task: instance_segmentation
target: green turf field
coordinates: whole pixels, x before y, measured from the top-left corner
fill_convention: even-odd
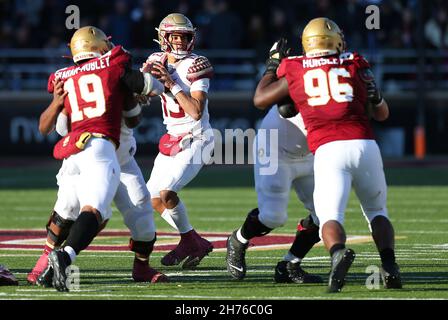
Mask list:
[[[152,256],[152,265],[170,276],[172,283],[156,284],[137,284],[132,281],[131,274],[133,254],[129,252],[83,252],[75,262],[80,269],[81,278],[80,291],[61,294],[51,288],[47,289],[31,286],[26,283],[26,277],[41,252],[36,250],[24,251],[0,249],[0,263],[8,266],[20,280],[19,287],[0,287],[0,299],[211,299],[215,300],[238,299],[448,299],[448,168],[387,169],[389,186],[388,207],[396,232],[397,260],[401,267],[404,286],[403,290],[368,289],[365,284],[370,273],[366,273],[366,267],[379,264],[379,258],[372,241],[350,245],[358,255],[349,273],[343,292],[336,294],[326,294],[325,284],[315,285],[275,284],[272,279],[274,266],[287,250],[249,250],[247,254],[248,272],[245,281],[232,281],[226,271],[224,249],[211,253],[196,270],[185,271],[178,267],[164,267],[159,262],[165,252],[155,251]],[[240,226],[249,210],[256,206],[256,195],[253,189],[250,169],[225,167],[216,169],[205,168],[190,187],[180,193],[188,209],[192,223],[199,232],[217,232],[228,233]],[[43,168],[16,168],[0,169],[0,229],[42,229],[46,223],[56,195],[53,178],[57,168],[50,166]],[[346,214],[346,230],[349,236],[369,236],[367,225],[361,214],[356,198],[352,193]],[[304,268],[327,279],[330,261],[327,253],[322,246],[316,246],[303,263]],[[303,208],[291,193],[288,223],[275,232],[293,235],[297,220],[305,215]],[[120,214],[116,209],[107,229],[124,229]],[[100,240],[113,245],[127,245],[127,237]],[[159,231],[172,231],[160,217],[155,216]]]

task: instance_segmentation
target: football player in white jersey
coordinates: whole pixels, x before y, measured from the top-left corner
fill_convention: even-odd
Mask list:
[[[150,195],[147,189],[143,175],[134,158],[136,151],[136,142],[132,129],[128,125],[133,127],[137,125],[141,116],[141,106],[137,105],[130,110],[123,112],[120,139],[120,145],[116,152],[121,171],[120,176],[120,183],[114,198],[115,205],[121,213],[125,224],[131,232],[131,237],[128,248],[135,253],[132,275],[135,282],[164,282],[169,281],[167,277],[149,265],[149,258],[156,240],[156,231],[150,199]],[[48,256],[51,251],[60,246],[64,242],[73,223],[79,215],[79,202],[75,191],[76,175],[72,174],[70,167],[65,160],[57,176],[57,182],[59,187],[57,200],[47,226],[48,235],[43,253],[32,270],[28,275],[27,279],[30,284],[50,285],[47,275],[41,273],[48,267]],[[64,136],[69,132],[67,115],[63,111],[58,116],[55,128],[60,136]],[[105,227],[104,223],[98,232]]]
[[[246,274],[245,254],[251,238],[265,235],[274,229],[283,226],[288,217],[287,209],[292,187],[309,214],[307,218],[300,220],[297,226],[296,237],[290,249],[282,261],[278,262],[275,271],[274,280],[279,283],[318,283],[323,281],[319,276],[309,274],[300,267],[300,263],[315,243],[320,241],[318,231],[318,220],[314,211],[313,199],[314,181],[313,168],[314,156],[310,153],[306,140],[306,131],[300,113],[290,118],[285,118],[280,115],[277,106],[273,106],[263,119],[253,146],[253,150],[255,162],[254,167],[255,186],[258,199],[258,208],[253,209],[248,215],[243,225],[232,233],[227,242],[227,254],[226,259],[228,271],[233,279],[242,280]],[[272,175],[263,175],[263,164],[268,164],[267,153],[271,149],[271,157],[273,147],[278,151],[278,170]],[[270,130],[276,130],[278,134],[278,140],[271,146]]]
[[[195,41],[195,29],[189,19],[180,13],[173,13],[165,17],[157,28],[158,34],[158,41],[162,51],[154,53],[148,58],[141,70],[145,72],[149,72],[165,85],[165,91],[161,96],[163,117],[167,132],[161,139],[159,145],[159,153],[156,158],[147,186],[151,194],[153,208],[161,214],[163,218],[179,231],[181,239],[176,248],[162,258],[161,263],[167,266],[177,265],[183,261],[182,268],[193,268],[214,248],[211,243],[196,233],[189,221],[185,206],[178,196],[178,192],[196,176],[204,164],[210,160],[214,144],[212,129],[209,123],[208,102],[207,94],[213,69],[207,58],[192,53]]]

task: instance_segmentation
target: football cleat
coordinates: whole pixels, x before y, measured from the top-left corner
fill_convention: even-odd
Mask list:
[[[48,264],[48,258],[49,252],[45,251],[39,258],[36,263],[36,264],[32,270],[27,276],[27,280],[29,284],[35,285],[38,278],[41,273],[47,268]]]
[[[245,277],[246,273],[246,267],[245,256],[249,243],[244,244],[240,242],[237,238],[236,233],[238,231],[234,231],[229,237],[227,241],[227,250],[226,259],[227,269],[230,274],[233,278],[237,280],[241,280]]]
[[[54,274],[53,269],[52,267],[48,265],[37,278],[35,284],[46,288],[53,287],[53,276]]]
[[[195,251],[187,257],[182,266],[183,269],[190,269],[195,268],[198,264],[199,266],[200,261],[213,250],[213,246],[212,243],[205,239],[201,237],[195,232],[194,232],[197,245]]]
[[[148,261],[141,261],[135,257],[134,262],[132,276],[135,282],[149,282],[153,283],[166,282],[170,282],[167,276],[153,268],[149,267]]]
[[[203,258],[207,255],[213,250],[213,246],[210,242],[203,238],[198,235],[194,229],[190,231],[181,235],[181,239],[179,243],[175,249],[171,251],[167,254],[161,259],[161,263],[166,266],[170,266],[177,265],[185,260],[182,266],[183,269],[193,268],[197,266]]]
[[[320,276],[310,274],[301,268],[300,263],[296,263],[285,261],[279,261],[275,269],[274,280],[277,283],[294,283],[298,284],[309,283],[322,283],[323,281]]]
[[[345,248],[340,250],[339,250],[334,253],[332,259],[332,266],[329,278],[328,291],[329,293],[333,293],[340,292],[342,288],[345,284],[345,278],[348,271],[355,258],[355,252],[351,249]]]
[[[14,275],[10,272],[8,268],[2,265],[0,265],[0,286],[16,286],[18,285],[18,281]]]
[[[63,292],[68,292],[69,288],[67,285],[67,268],[70,264],[70,258],[66,252],[62,249],[58,249],[53,251],[49,255],[49,265],[53,270],[52,284],[58,291]]]
[[[400,272],[399,266],[395,263],[391,264],[382,264],[380,271],[381,276],[383,280],[384,286],[387,289],[401,289],[402,287],[401,277]]]

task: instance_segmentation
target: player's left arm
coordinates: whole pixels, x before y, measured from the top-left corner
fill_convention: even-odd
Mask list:
[[[277,78],[276,74],[272,72],[267,72],[262,78],[258,84],[253,98],[253,102],[256,108],[264,110],[281,101],[289,97],[288,83],[285,77],[278,79]]]
[[[367,97],[369,113],[370,116],[377,121],[382,121],[386,120],[389,116],[389,110],[388,105],[381,93],[381,91],[378,87],[375,81],[373,73],[368,63],[364,60],[360,59],[361,67],[358,72],[360,78],[365,84],[367,92]]]
[[[49,106],[46,109],[40,116],[39,121],[39,130],[41,134],[46,135],[50,134],[54,129],[57,118],[64,106],[64,100],[68,93],[68,92],[64,90],[64,82],[58,78],[53,79],[53,99]]]
[[[374,80],[371,83],[367,84],[367,94],[368,100],[371,104],[371,114],[373,118],[377,121],[383,121],[389,118],[389,108],[387,103],[376,84]]]
[[[289,56],[290,50],[287,45],[287,41],[285,38],[281,38],[273,44],[269,52],[269,57],[266,63],[266,69],[262,78],[258,84],[253,99],[254,106],[260,109],[264,110],[279,102],[282,106],[286,105],[283,102],[288,100],[289,96],[288,84],[286,78],[287,77],[277,77],[278,70],[283,59]],[[291,109],[290,107],[286,109]]]

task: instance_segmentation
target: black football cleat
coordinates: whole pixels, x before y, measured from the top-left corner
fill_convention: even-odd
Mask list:
[[[227,241],[227,250],[226,259],[227,269],[233,279],[241,280],[245,277],[246,273],[246,267],[245,258],[246,250],[249,244],[250,243],[244,244],[239,241],[236,236],[236,231],[234,231],[229,237]]]
[[[399,266],[395,263],[391,264],[382,264],[380,271],[381,276],[383,280],[384,286],[387,289],[401,289],[402,287],[401,277],[400,272]]]
[[[69,288],[67,285],[67,268],[69,265],[70,258],[66,252],[62,249],[58,249],[53,251],[49,255],[49,266],[51,266],[53,270],[53,279],[52,284],[58,291],[63,292],[68,292]]]
[[[53,269],[49,264],[40,274],[37,278],[35,284],[43,287],[48,288],[53,286],[53,276],[54,274]]]
[[[286,261],[279,261],[275,269],[274,280],[277,283],[294,283],[298,284],[311,283],[322,283],[323,281],[320,276],[310,274],[302,269],[299,263],[294,263]]]
[[[329,282],[327,292],[332,293],[340,292],[342,288],[345,284],[345,278],[348,271],[355,258],[355,252],[351,249],[345,248],[335,252],[332,258],[332,266],[331,271],[329,277]]]

